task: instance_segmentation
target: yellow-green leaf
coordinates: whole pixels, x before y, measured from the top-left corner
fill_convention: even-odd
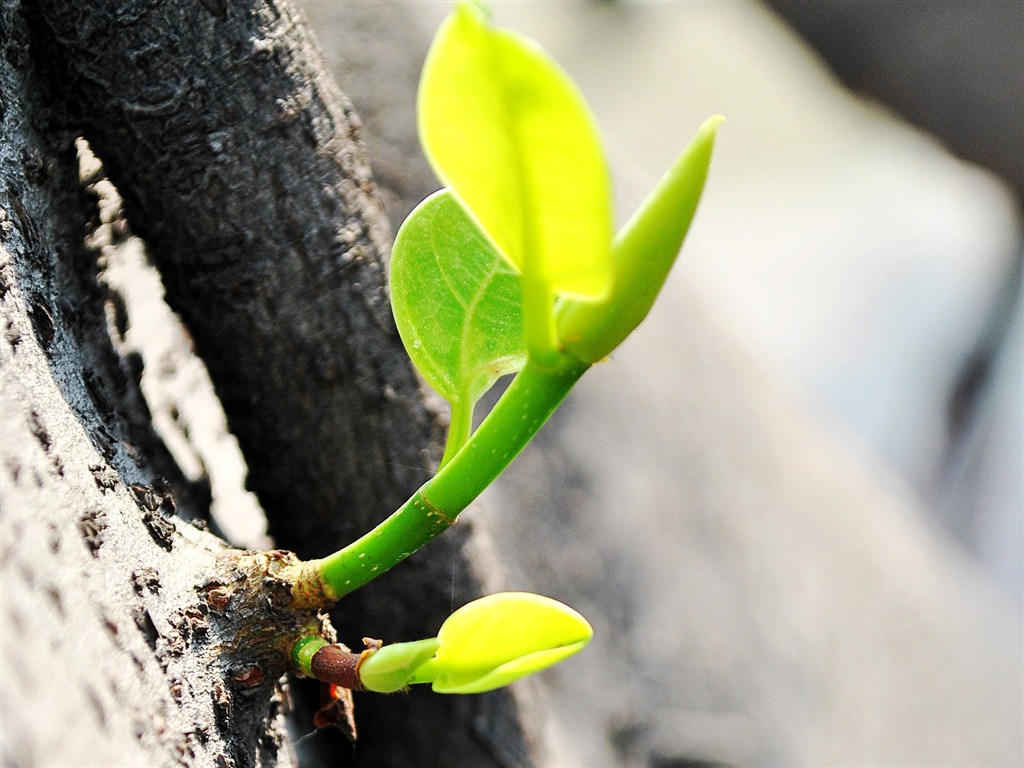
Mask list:
[[[421,665],[411,682],[431,682],[434,690],[441,693],[477,693],[503,686],[521,677],[541,670],[576,653],[588,644],[593,634],[591,626],[577,611],[555,600],[531,593],[510,592],[495,594],[473,601],[453,613],[443,624],[438,635],[439,644],[435,658]]]
[[[614,286],[612,293],[600,300],[568,299],[560,305],[558,313],[558,335],[564,348],[586,362],[596,362],[614,350],[644,319],[658,295],[678,254],[697,209],[709,169],[717,129],[724,118],[714,115],[702,125],[694,138],[615,238],[612,247]]]
[[[557,291],[598,298],[610,288],[611,196],[607,169],[594,121],[580,93],[565,73],[534,42],[509,31],[492,27],[479,7],[471,3],[460,3],[438,32],[425,63],[419,91],[420,140],[438,176],[452,188],[497,245],[523,272],[528,312],[534,304],[529,294],[539,292],[538,306]]]
[[[381,693],[395,692],[404,688],[417,669],[434,656],[439,643],[436,637],[418,641],[390,644],[365,653],[358,667],[359,680],[364,689]]]

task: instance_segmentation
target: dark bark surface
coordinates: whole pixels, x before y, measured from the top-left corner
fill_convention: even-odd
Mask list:
[[[393,510],[424,478],[431,457],[424,451],[435,430],[433,417],[421,405],[418,386],[393,327],[384,286],[383,255],[389,239],[359,142],[359,122],[324,72],[300,22],[286,5],[253,3],[208,4],[44,2],[42,23],[49,34],[87,137],[124,196],[129,222],[148,244],[166,285],[168,303],[181,315],[210,373],[250,467],[250,483],[267,509],[272,534],[282,546],[312,548],[305,555],[326,555],[335,540],[361,533],[364,523]]]
[[[383,280],[389,237],[360,144],[358,120],[326,74],[299,18],[283,3],[42,2],[25,19],[18,4],[3,8],[4,313],[3,661],[20,673],[4,676],[4,763],[270,764],[282,745],[280,669],[229,645],[242,624],[262,621],[237,609],[213,616],[201,586],[233,575],[222,542],[181,522],[181,515],[203,515],[202,493],[192,494],[151,429],[135,383],[137,362],[120,360],[111,348],[92,256],[81,249],[87,215],[77,183],[73,139],[85,135],[122,194],[130,227],[145,238],[166,286],[168,303],[178,312],[207,367],[250,468],[250,484],[261,499],[276,543],[309,558],[332,551],[386,515],[428,476],[439,431],[394,330]],[[360,741],[356,747],[324,735],[311,741],[314,755],[336,765],[525,765],[532,759],[512,694],[444,698],[422,693],[359,700]],[[473,537],[462,527],[343,604],[335,623],[343,640],[357,646],[363,634],[400,641],[433,634],[451,608],[480,591],[466,546]],[[73,705],[86,712],[62,740],[46,738],[48,707],[57,720],[70,719]],[[260,663],[261,684],[243,673]]]
[[[74,142],[47,81],[34,66],[28,28],[16,5],[0,10],[2,138],[0,145],[0,360],[2,379],[0,498],[0,713],[3,765],[162,764],[243,766],[277,764],[284,732],[278,674],[242,691],[231,679],[239,658],[225,647],[238,624],[212,618],[197,586],[220,569],[224,543],[182,520],[203,516],[202,496],[190,492],[153,431],[135,381],[134,362],[117,356],[107,331],[104,304],[113,300],[98,279],[95,257],[82,242],[95,204],[80,187]]]

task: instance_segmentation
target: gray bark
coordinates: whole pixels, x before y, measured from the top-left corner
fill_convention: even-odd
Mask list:
[[[190,492],[153,432],[134,380],[133,361],[118,358],[107,331],[104,302],[111,299],[97,280],[95,257],[83,244],[90,203],[79,184],[73,137],[52,100],[54,93],[33,63],[29,30],[17,7],[7,6],[0,15],[2,120],[0,151],[0,283],[2,395],[0,494],[0,627],[2,759],[3,765],[143,764],[262,765],[275,763],[283,734],[282,689],[275,675],[244,691],[233,682],[230,655],[223,652],[231,622],[213,620],[197,586],[219,570],[224,544],[185,521],[202,513],[201,496]]]
[[[210,372],[277,543],[312,558],[346,543],[393,509],[425,478],[436,453],[438,423],[426,406],[392,324],[383,279],[389,237],[360,144],[358,118],[325,74],[302,23],[285,3],[45,2],[2,9],[4,301],[3,667],[3,726],[4,764],[273,764],[283,742],[281,660],[238,638],[258,635],[271,621],[248,603],[243,589],[224,612],[209,603],[208,590],[241,576],[224,543],[182,522],[182,517],[204,515],[202,494],[188,487],[153,433],[136,386],[137,361],[119,359],[111,348],[93,256],[80,247],[89,214],[78,187],[72,139],[85,135],[122,194],[130,226],[145,238],[166,286],[168,303],[179,313]],[[359,747],[322,737],[313,741],[323,759],[357,765],[529,765],[531,752],[511,693],[441,698],[428,693],[361,700]],[[343,639],[356,646],[363,634],[397,640],[432,635],[447,611],[480,590],[467,553],[471,530],[464,526],[342,605],[335,622]],[[47,737],[49,727],[72,721],[60,740]]]

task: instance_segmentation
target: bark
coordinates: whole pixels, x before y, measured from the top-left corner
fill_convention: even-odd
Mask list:
[[[181,522],[205,511],[154,435],[135,383],[138,364],[112,352],[92,256],[80,249],[87,212],[80,203],[72,141],[86,136],[123,196],[130,226],[146,239],[168,295],[210,372],[278,544],[314,558],[347,542],[396,507],[426,476],[436,453],[438,429],[393,328],[383,279],[389,237],[360,143],[358,119],[326,74],[301,21],[284,3],[41,2],[27,13],[16,3],[3,9],[4,315],[3,660],[20,674],[4,676],[4,763],[100,763],[272,765],[282,746],[280,658],[266,649],[274,592],[259,591],[261,558],[247,574],[222,542]],[[358,748],[320,736],[313,751],[337,765],[529,765],[530,749],[512,694],[441,698],[428,693],[363,699]],[[479,593],[467,525],[343,604],[336,626],[353,646],[365,634],[398,641],[432,634],[453,605]],[[52,719],[76,722],[59,741],[44,736]]]
[[[361,533],[364,523],[396,508],[422,480],[431,459],[424,449],[436,430],[391,322],[382,261],[388,237],[358,140],[359,121],[323,71],[302,25],[285,4],[204,4],[43,2],[41,21],[66,74],[64,86],[80,113],[85,134],[123,195],[131,227],[147,242],[165,283],[168,304],[180,314],[209,370],[250,467],[250,483],[263,502],[278,543],[314,545],[316,556],[327,553],[337,538]]]
[[[225,545],[201,530],[202,499],[188,490],[153,431],[135,382],[134,364],[113,352],[103,304],[112,300],[97,279],[95,257],[82,244],[92,202],[81,191],[73,139],[50,102],[53,92],[32,64],[29,30],[16,5],[0,11],[2,138],[0,145],[0,364],[3,372],[0,447],[0,588],[2,592],[0,710],[4,734],[1,758],[4,765],[140,764],[263,765],[276,763],[283,734],[282,689],[271,674],[260,685],[242,689],[232,680],[231,623],[212,618],[197,587],[218,570]]]

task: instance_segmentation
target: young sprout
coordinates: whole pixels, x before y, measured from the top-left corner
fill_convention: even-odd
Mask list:
[[[427,158],[446,187],[425,200],[405,220],[394,242],[390,275],[391,299],[397,326],[410,357],[428,383],[452,405],[447,445],[438,471],[404,505],[368,533],[325,559],[302,564],[294,588],[295,597],[320,607],[331,603],[380,575],[444,531],[521,451],[590,366],[610,354],[647,315],[680,249],[703,190],[720,116],[709,119],[623,229],[613,237],[609,175],[596,126],[586,103],[568,76],[531,40],[493,26],[481,3],[460,2],[438,31],[423,68],[418,103],[420,136]],[[383,646],[374,640],[359,654],[310,633],[292,644],[292,662],[301,673],[344,688],[389,692],[427,683],[441,693],[476,693],[500,687],[576,653],[590,641],[593,629],[579,613],[551,599],[524,593],[503,593],[473,601],[448,617],[435,638]],[[474,405],[501,375],[517,375],[479,426],[473,429]]]
[[[647,315],[678,253],[702,193],[720,116],[709,119],[620,233],[613,237],[609,175],[596,126],[586,103],[566,73],[531,40],[493,25],[480,3],[460,2],[438,31],[425,62],[418,99],[420,137],[428,160],[447,188],[424,200],[403,223],[393,247],[390,278],[392,304],[397,325],[410,357],[429,384],[452,405],[448,440],[439,471],[390,517],[348,547],[309,565],[295,590],[337,600],[381,574],[447,529],[528,443],[588,368],[611,353]],[[502,374],[518,374],[479,427],[473,430],[474,405]]]
[[[555,600],[531,593],[508,592],[495,594],[472,601],[454,612],[442,625],[436,638],[372,647],[360,654],[350,653],[341,646],[328,644],[319,638],[309,638],[305,644],[297,644],[295,653],[299,667],[304,673],[338,685],[389,694],[412,685],[430,683],[434,692],[454,694],[480,693],[502,687],[520,678],[544,669],[575,654],[588,644],[593,634],[591,626],[578,612]]]

